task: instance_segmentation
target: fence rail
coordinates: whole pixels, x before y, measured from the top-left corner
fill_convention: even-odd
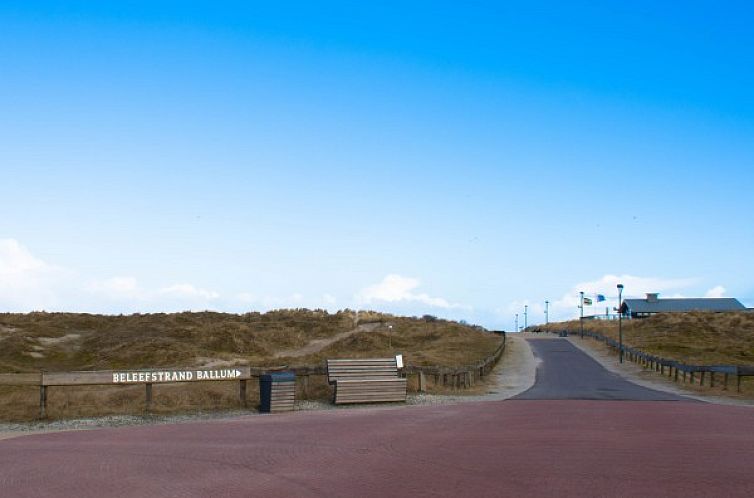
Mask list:
[[[39,414],[40,418],[47,418],[47,391],[49,387],[59,386],[124,385],[145,385],[145,410],[150,412],[152,401],[152,384],[211,381],[237,381],[239,385],[239,402],[242,407],[247,407],[246,387],[248,380],[257,379],[262,375],[275,371],[284,370],[295,373],[297,382],[306,397],[309,386],[309,376],[327,376],[326,365],[291,367],[284,366],[268,367],[236,366],[206,369],[192,367],[122,370],[82,371],[68,372],[0,373],[0,385],[13,386],[35,386],[40,388]],[[491,355],[477,363],[459,367],[425,366],[408,365],[402,369],[403,375],[417,377],[418,392],[426,391],[428,377],[433,377],[435,385],[450,386],[456,389],[465,389],[474,386],[476,382],[488,374],[499,360],[506,346],[506,335],[502,333],[502,342]]]
[[[754,376],[754,366],[746,365],[700,365],[686,364],[682,362],[650,354],[624,344],[622,348],[624,357],[645,367],[657,371],[663,375],[667,375],[677,382],[681,377],[683,382],[687,382],[687,376],[690,383],[695,384],[695,374],[699,375],[699,385],[704,386],[705,377],[709,378],[709,387],[715,387],[716,374],[723,374],[723,390],[727,390],[730,376],[735,376],[737,392],[740,392],[741,381],[742,377]],[[584,331],[583,335],[602,342],[616,350],[620,350],[620,345],[618,341],[597,332]],[[550,333],[558,333],[553,331]]]

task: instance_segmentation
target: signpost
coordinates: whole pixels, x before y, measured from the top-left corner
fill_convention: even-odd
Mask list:
[[[30,382],[32,375],[36,376],[36,382],[40,387],[40,417],[44,419],[46,415],[47,393],[47,386],[102,385],[145,385],[145,407],[148,412],[151,408],[153,384],[185,382],[224,381],[239,381],[239,399],[241,406],[246,406],[246,381],[252,378],[251,366],[237,366],[225,368],[172,368],[135,370],[56,372],[42,372],[41,374],[21,374],[29,377]]]

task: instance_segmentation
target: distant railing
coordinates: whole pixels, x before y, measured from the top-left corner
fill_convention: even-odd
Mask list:
[[[662,375],[667,375],[678,383],[680,377],[684,383],[688,380],[691,384],[695,384],[695,374],[699,375],[699,385],[704,387],[705,377],[709,378],[709,387],[715,387],[716,374],[723,374],[723,390],[727,390],[730,376],[736,376],[736,390],[740,393],[741,377],[754,376],[754,366],[746,365],[700,365],[686,364],[681,362],[652,355],[624,344],[623,347],[624,357],[647,368],[657,371]],[[596,332],[584,331],[583,335],[597,340],[616,350],[621,349],[618,341]],[[547,331],[553,333],[559,333],[554,331]]]
[[[21,373],[0,373],[0,385],[15,386],[38,386],[40,390],[39,405],[39,418],[47,418],[47,396],[49,387],[58,386],[115,385],[145,385],[145,411],[150,412],[152,405],[152,384],[211,381],[239,381],[238,393],[240,407],[247,407],[247,381],[276,370],[284,370],[294,372],[302,394],[306,397],[308,393],[310,376],[327,376],[326,366],[323,364],[315,366],[287,367],[264,367],[238,366],[205,369],[193,367],[123,370]],[[401,370],[404,376],[416,375],[418,392],[426,391],[428,376],[433,376],[435,385],[450,386],[456,389],[465,389],[475,385],[476,381],[487,375],[499,360],[505,348],[506,342],[505,333],[502,333],[502,342],[491,355],[477,363],[460,367],[420,366],[408,365]]]

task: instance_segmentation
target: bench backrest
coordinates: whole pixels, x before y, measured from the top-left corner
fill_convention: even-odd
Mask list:
[[[328,382],[333,385],[337,380],[360,379],[390,379],[399,377],[396,358],[383,358],[379,359],[327,359],[327,366]]]

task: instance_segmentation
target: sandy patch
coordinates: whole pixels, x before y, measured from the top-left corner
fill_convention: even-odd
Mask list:
[[[59,337],[37,337],[33,339],[47,347],[60,345],[69,342],[79,339],[82,336],[79,334],[72,333]]]
[[[351,330],[340,333],[328,338],[312,340],[307,344],[300,348],[281,351],[275,354],[275,358],[288,357],[292,358],[305,356],[319,352],[331,344],[355,334],[365,332],[371,332],[382,326],[382,323],[367,323],[358,326]]]

